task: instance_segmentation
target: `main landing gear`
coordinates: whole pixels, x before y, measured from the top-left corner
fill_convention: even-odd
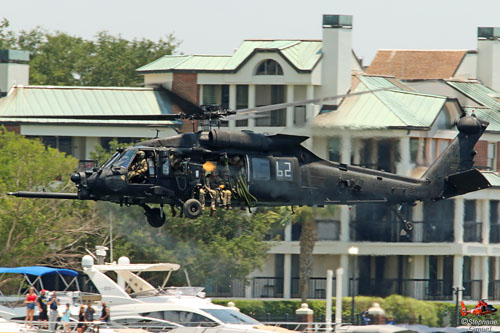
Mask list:
[[[185,216],[189,218],[194,219],[198,218],[202,213],[202,206],[200,202],[198,200],[194,199],[190,199],[183,203],[183,211]]]

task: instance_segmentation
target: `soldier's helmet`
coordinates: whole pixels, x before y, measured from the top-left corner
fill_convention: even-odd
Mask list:
[[[142,159],[145,158],[145,152],[143,151],[138,151],[137,156]]]

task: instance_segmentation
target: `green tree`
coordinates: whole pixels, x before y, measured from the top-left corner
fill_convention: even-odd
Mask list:
[[[315,217],[316,217],[315,212],[311,207],[300,207],[297,211],[293,218],[295,223],[300,223],[302,227],[301,230],[301,234],[299,240],[300,247],[299,266],[299,292],[302,302],[306,302],[307,300],[308,285],[310,277],[311,277],[313,261],[313,252],[317,237],[317,233]]]
[[[230,285],[233,279],[243,279],[255,269],[260,268],[270,246],[265,240],[269,240],[269,234],[272,226],[283,223],[282,215],[278,211],[269,210],[248,214],[244,211],[234,210],[228,211],[220,210],[211,217],[208,212],[197,219],[176,218],[168,217],[165,225],[160,228],[151,228],[146,221],[141,207],[121,207],[117,205],[106,203],[100,203],[103,217],[113,214],[114,246],[115,258],[124,255],[130,257],[133,262],[172,262],[179,263],[189,274],[190,280],[193,285]],[[173,283],[178,284],[186,284],[185,275],[181,273],[173,276]]]
[[[105,31],[97,33],[95,40],[88,40],[59,31],[51,32],[40,27],[27,31],[15,32],[9,29],[9,21],[4,18],[0,23],[0,49],[18,49],[30,51],[31,55],[30,68],[30,83],[37,85],[75,85],[98,86],[136,86],[142,84],[142,78],[136,73],[136,69],[167,54],[172,54],[180,44],[173,34],[168,34],[157,41],[146,39],[139,39],[127,40],[120,36],[114,36]]]
[[[49,33],[45,34],[45,41],[40,44],[36,50],[30,62],[30,83],[38,85],[80,85],[83,76],[90,70],[89,61],[89,56],[93,53],[94,47],[93,43],[78,37],[74,37],[61,32],[53,34]]]
[[[4,194],[8,191],[19,190],[40,191],[46,189],[50,191],[70,191],[74,186],[68,183],[69,176],[76,166],[77,160],[51,148],[45,149],[44,145],[36,140],[30,140],[1,128],[0,133],[0,162],[2,166],[0,170],[0,191],[3,195],[0,201],[0,266],[8,266],[45,264],[68,267],[78,267],[85,243],[93,244],[101,241],[102,230],[94,203],[74,200],[52,200],[40,199],[34,200],[11,197]]]

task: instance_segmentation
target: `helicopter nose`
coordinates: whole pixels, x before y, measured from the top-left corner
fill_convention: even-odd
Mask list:
[[[75,173],[71,175],[71,181],[75,183],[75,184],[79,184],[81,180],[81,176],[80,173]]]

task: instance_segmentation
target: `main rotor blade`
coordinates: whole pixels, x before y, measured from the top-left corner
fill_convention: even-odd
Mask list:
[[[177,120],[183,117],[178,114],[169,114],[147,115],[4,115],[0,114],[0,118],[17,118],[28,119],[32,118],[47,119],[66,119],[89,120],[118,120],[149,121],[166,121]]]
[[[293,102],[274,104],[270,105],[251,108],[241,109],[236,111],[236,115],[232,116],[226,117],[227,120],[235,120],[240,118],[239,116],[249,115],[257,113],[267,112],[285,108],[290,107],[303,105],[310,104],[320,104],[326,101],[334,100],[342,98],[347,97],[382,91],[388,90],[392,88],[382,88],[380,89],[370,90],[339,95],[305,100]]]

